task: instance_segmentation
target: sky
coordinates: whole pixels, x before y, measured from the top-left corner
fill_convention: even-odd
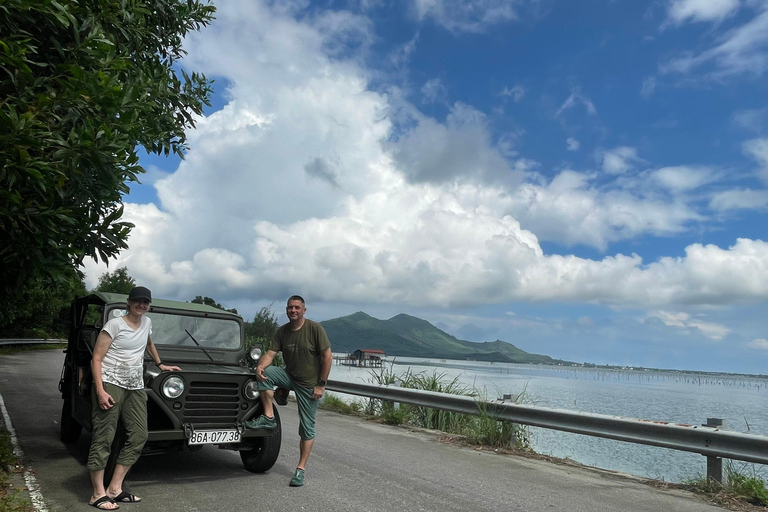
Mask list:
[[[351,0],[343,2],[230,0],[217,2],[216,21],[185,39],[187,55],[181,65],[215,80],[212,104],[190,132],[185,159],[141,155],[146,172],[125,197],[125,219],[135,224],[127,249],[108,265],[86,262],[86,284],[92,288],[104,272],[122,267],[159,297],[187,300],[206,294],[250,320],[261,307],[271,307],[283,323],[285,299],[294,292],[306,297],[308,319],[325,320],[363,311],[382,320],[404,312],[422,318],[453,335],[471,341],[505,340],[527,351],[578,362],[768,375],[768,0],[506,0]]]

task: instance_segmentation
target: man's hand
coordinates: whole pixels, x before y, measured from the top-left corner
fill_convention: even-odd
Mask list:
[[[313,392],[312,399],[317,400],[319,400],[323,395],[325,391],[325,386],[322,386],[318,385],[313,388]]]
[[[97,395],[99,406],[102,410],[107,410],[114,406],[115,402],[113,398],[106,391],[102,389],[103,390],[97,391]]]
[[[257,379],[257,380],[262,381],[262,382],[267,380],[267,378],[264,374],[264,370],[261,366],[257,366],[255,370],[255,375]]]
[[[182,371],[180,367],[176,366],[169,365],[163,364],[161,364],[157,367],[162,371]]]

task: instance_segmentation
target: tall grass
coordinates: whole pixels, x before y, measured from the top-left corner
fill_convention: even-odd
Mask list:
[[[766,482],[756,473],[754,466],[750,466],[746,463],[740,463],[730,460],[726,460],[724,466],[724,483],[720,483],[701,475],[683,483],[696,492],[701,492],[713,495],[717,498],[732,498],[762,506],[768,505],[768,489],[766,489]]]
[[[407,424],[463,436],[470,443],[497,448],[508,448],[530,450],[530,434],[528,429],[521,425],[495,419],[488,411],[488,403],[483,394],[472,388],[460,383],[459,376],[449,380],[446,374],[435,371],[431,373],[422,372],[414,374],[410,369],[398,375],[390,368],[382,368],[378,370],[371,370],[371,383],[382,385],[396,384],[402,387],[458,395],[476,397],[479,411],[479,415],[470,415],[443,411],[427,407],[415,406],[376,399],[368,399],[364,409],[367,414],[380,417],[388,424]],[[517,400],[526,396],[522,392]]]

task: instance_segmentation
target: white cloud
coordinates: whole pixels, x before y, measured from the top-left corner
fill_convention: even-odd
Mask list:
[[[526,228],[532,230],[541,240],[554,241],[568,246],[585,245],[605,250],[611,242],[635,237],[646,233],[658,236],[668,236],[684,231],[688,222],[701,219],[699,215],[683,202],[675,200],[643,199],[621,190],[601,191],[594,182],[598,176],[567,170],[558,174],[549,184],[539,185],[528,183],[522,185],[511,197],[511,212]]]
[[[710,208],[719,211],[724,211],[740,209],[764,209],[768,207],[768,190],[734,189],[715,193],[710,200]]]
[[[701,70],[706,78],[714,80],[721,80],[729,76],[743,73],[748,74],[760,75],[768,69],[768,9],[764,8],[752,19],[746,23],[728,31],[709,48],[698,53],[686,52],[660,66],[661,73],[676,73],[687,74]]]
[[[458,102],[452,106],[445,124],[439,123],[433,119],[421,116],[416,127],[391,146],[398,166],[411,180],[418,182],[422,181],[441,182],[459,179],[477,179],[515,184],[522,180],[522,173],[516,170],[505,158],[501,150],[493,145],[485,114],[468,105]]]
[[[706,337],[716,341],[722,341],[731,331],[724,325],[711,322],[707,322],[691,316],[689,313],[682,312],[659,311],[650,315],[651,318],[657,318],[662,321],[665,325],[682,329],[686,331],[697,331]]]
[[[221,110],[201,120],[190,136],[192,150],[173,174],[156,182],[160,206],[127,204],[125,219],[136,224],[127,249],[112,265],[126,265],[139,282],[150,284],[157,295],[186,299],[202,294],[230,300],[281,298],[298,289],[314,300],[338,303],[443,306],[548,300],[589,302],[622,306],[682,304],[722,304],[762,301],[768,296],[768,242],[740,239],[730,249],[695,244],[687,247],[685,256],[646,263],[639,256],[618,254],[593,260],[570,255],[547,255],[538,240],[606,248],[609,242],[643,234],[670,235],[680,231],[698,215],[683,201],[646,199],[616,185],[602,189],[595,182],[621,176],[563,171],[549,181],[522,183],[533,162],[513,157],[495,143],[484,112],[457,101],[444,123],[419,114],[412,105],[396,104],[410,110],[412,126],[393,137],[396,96],[369,90],[370,75],[358,54],[339,52],[338,40],[367,41],[365,20],[359,20],[357,33],[350,33],[355,16],[305,17],[298,21],[289,13],[271,11],[256,2],[223,2],[213,26],[188,41],[190,68],[227,79],[229,103]],[[635,150],[613,151],[624,159],[607,165],[612,171],[640,162]],[[91,263],[86,268],[91,287],[105,267]],[[712,328],[694,318],[702,332]]]
[[[508,22],[517,19],[518,15],[514,5],[521,2],[513,0],[413,0],[413,7],[416,18],[420,21],[428,19],[452,32],[482,33],[492,26]]]
[[[569,110],[579,104],[583,105],[589,115],[596,115],[597,111],[594,105],[590,99],[583,95],[578,90],[574,90],[568,98],[563,103],[555,114],[555,117],[557,117],[567,110]]]
[[[566,149],[569,151],[577,151],[580,147],[580,142],[576,139],[572,137],[569,137],[566,141]]]
[[[768,339],[762,338],[757,338],[748,343],[749,347],[762,350],[768,350]]]
[[[681,193],[695,189],[712,182],[718,179],[717,173],[712,168],[704,166],[670,166],[648,172],[648,177],[664,188],[669,190],[674,193]]]
[[[500,94],[503,96],[511,97],[516,103],[522,100],[523,96],[524,96],[526,91],[522,85],[517,84],[510,89],[506,85]]]
[[[635,164],[644,163],[644,160],[638,157],[636,148],[626,146],[622,146],[600,152],[598,154],[602,164],[602,169],[609,174],[623,174],[635,168]]]
[[[421,90],[423,97],[423,101],[426,103],[433,103],[437,101],[444,101],[447,95],[447,88],[438,77],[427,81],[424,85]]]
[[[672,0],[667,9],[668,21],[675,24],[680,24],[687,21],[696,22],[706,22],[719,21],[733,14],[739,7],[739,0]]]
[[[647,99],[654,93],[657,85],[657,79],[654,77],[646,77],[643,81],[641,88],[641,93],[640,91],[641,96]]]
[[[753,158],[759,163],[760,167],[758,170],[758,175],[764,180],[768,181],[768,138],[763,138],[761,139],[753,139],[744,143],[742,147],[744,153]]]

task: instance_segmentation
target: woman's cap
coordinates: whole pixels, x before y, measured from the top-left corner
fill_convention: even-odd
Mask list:
[[[151,292],[148,288],[141,286],[137,286],[132,289],[129,294],[128,297],[129,300],[135,300],[144,299],[150,302],[152,301],[151,296]]]

